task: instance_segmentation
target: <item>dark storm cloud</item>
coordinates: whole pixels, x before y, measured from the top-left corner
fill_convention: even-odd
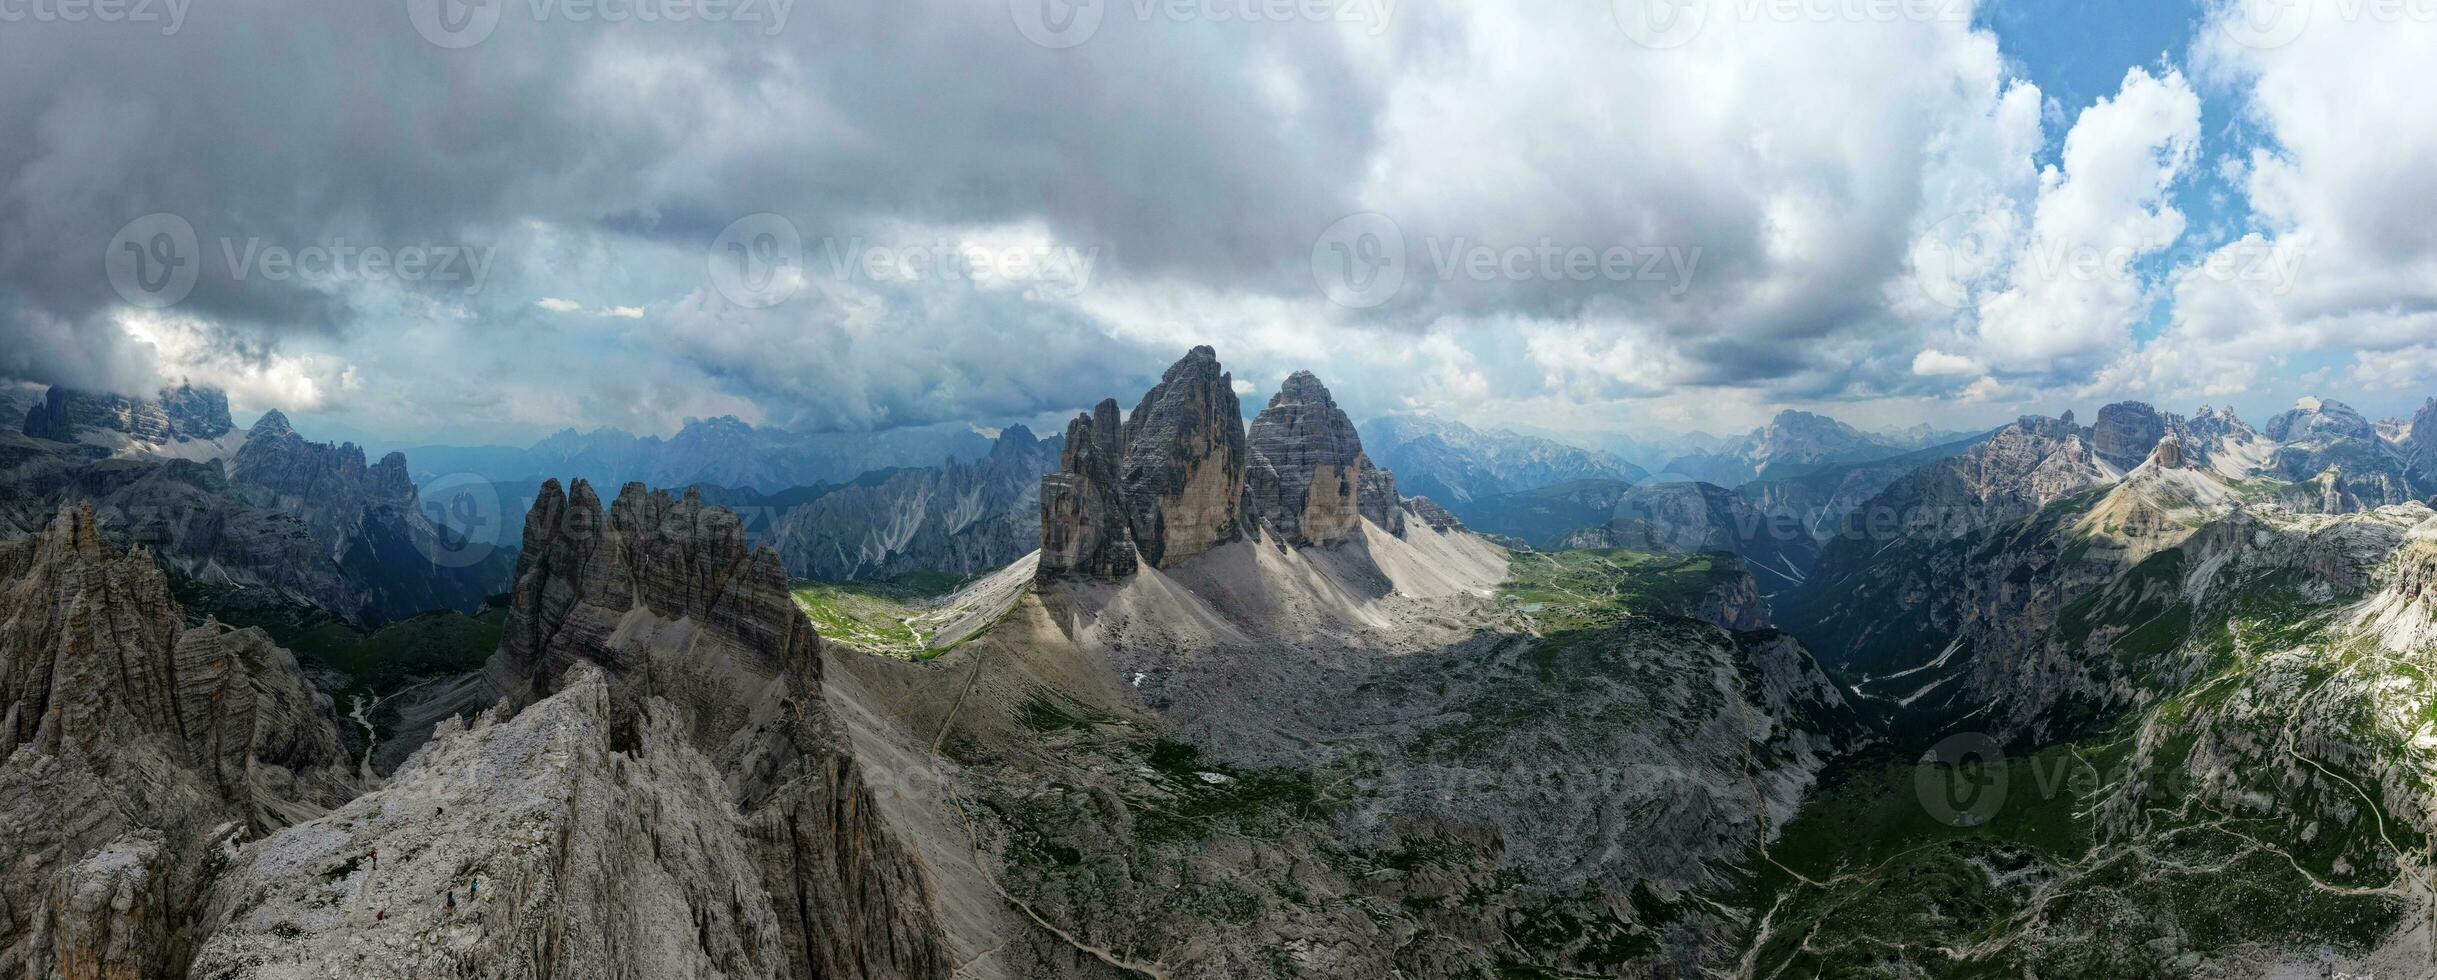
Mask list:
[[[160,211],[185,217],[199,237],[201,273],[178,309],[263,338],[352,326],[348,290],[232,272],[223,245],[495,243],[519,220],[699,245],[743,213],[777,211],[822,234],[850,234],[881,220],[962,224],[1040,220],[1061,237],[1103,248],[1112,271],[1281,288],[1309,246],[1311,215],[1339,209],[1366,153],[1370,102],[1324,29],[1215,31],[1114,17],[1092,43],[1070,51],[1037,47],[1016,31],[1004,4],[941,3],[801,6],[775,37],[758,25],[534,22],[527,3],[509,3],[493,36],[468,50],[443,50],[418,36],[400,2],[198,5],[170,37],[139,23],[21,23],[0,32],[0,130],[24,137],[0,143],[0,279],[9,289],[11,333],[72,329],[103,348],[111,333],[94,316],[119,301],[101,267],[103,248],[129,220]],[[1283,72],[1306,90],[1305,111],[1286,123],[1261,106],[1255,70]],[[33,354],[12,369],[32,375],[90,375],[107,352]]]

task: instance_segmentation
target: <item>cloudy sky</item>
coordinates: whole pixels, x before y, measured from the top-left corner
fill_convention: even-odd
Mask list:
[[[1266,391],[1297,367],[1318,370],[1358,416],[1411,409],[1557,432],[1730,431],[1798,406],[1869,424],[1970,425],[2137,396],[2187,411],[2206,401],[2261,417],[2310,392],[2394,415],[2437,393],[2437,1],[1635,0],[1440,4],[1406,0],[929,0],[820,4],[787,0],[0,0],[0,376],[137,392],[180,378],[227,387],[240,413],[282,407],[314,431],[387,443],[525,441],[567,425],[668,433],[694,415],[821,430],[1046,419],[1113,393],[1130,399],[1189,344],[1213,343],[1247,390]]]

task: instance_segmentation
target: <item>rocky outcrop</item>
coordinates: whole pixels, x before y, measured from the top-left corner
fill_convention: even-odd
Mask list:
[[[1251,425],[1246,440],[1248,458],[1242,509],[1246,521],[1260,527],[1282,545],[1300,547],[1332,544],[1359,537],[1362,521],[1367,518],[1391,532],[1402,530],[1392,474],[1378,470],[1363,452],[1361,440],[1352,423],[1317,377],[1305,371],[1293,373]]]
[[[1138,563],[1165,569],[1243,535],[1241,512],[1247,452],[1239,402],[1211,347],[1201,346],[1173,365],[1118,428],[1113,400],[1070,422],[1060,472],[1042,478],[1042,580],[1083,574],[1105,579],[1129,574]]]
[[[2091,446],[2090,431],[2077,425],[2070,411],[2060,418],[2025,416],[1968,451],[1908,475],[1862,506],[1863,513],[1847,521],[1845,537],[1865,540],[1901,534],[1935,540],[1952,539],[1979,528],[2020,519],[2057,500],[2113,479]]]
[[[184,385],[161,390],[157,399],[138,399],[110,393],[87,392],[53,386],[42,403],[28,411],[22,431],[34,437],[71,442],[88,433],[115,432],[142,442],[165,443],[180,439],[213,440],[230,432],[233,426],[224,393]]]
[[[2182,440],[2178,437],[2168,436],[2157,441],[2148,455],[2145,462],[2157,469],[2177,469],[2190,467],[2192,462]]]
[[[151,554],[140,549],[120,552],[99,533],[90,507],[72,505],[41,533],[0,543],[0,677],[0,793],[10,800],[0,823],[0,972],[28,976],[155,978],[184,976],[192,929],[222,841],[274,829],[317,814],[354,793],[354,767],[341,748],[329,700],[308,687],[291,656],[257,630],[228,631],[212,623],[189,628]]]
[[[2404,445],[2409,456],[2414,474],[2420,482],[2420,486],[2437,495],[2437,398],[2429,398],[2413,417]]]
[[[1040,494],[1042,534],[1038,574],[1044,580],[1065,576],[1086,576],[1109,582],[1135,572],[1138,561],[1117,468],[1122,464],[1121,432],[1116,401],[1102,400],[1093,413],[1072,419],[1065,434],[1060,471],[1043,477]]]
[[[404,459],[394,454],[371,466],[354,446],[309,443],[296,433],[283,415],[272,411],[241,440],[233,432],[214,444],[231,450],[208,461],[0,433],[0,530],[28,532],[44,527],[62,503],[90,504],[104,533],[121,545],[147,547],[180,581],[280,603],[306,603],[356,625],[372,626],[429,609],[472,610],[508,584],[513,558],[489,539],[473,540],[433,527],[409,479]]]
[[[1419,521],[1432,530],[1440,532],[1466,530],[1465,525],[1458,517],[1426,496],[1407,497],[1403,502],[1405,509],[1412,519]]]
[[[2183,421],[2180,417],[2161,412],[2146,402],[2124,401],[2101,407],[2091,433],[2091,450],[2100,458],[2120,470],[2129,470],[2141,464],[2160,441],[2171,433],[2180,434],[2183,430]]]
[[[2304,486],[2295,502],[2332,514],[2407,502],[2425,495],[2402,448],[2378,436],[2375,425],[2347,404],[2308,396],[2299,400],[2294,408],[2275,417],[2262,432],[2278,444],[2266,468],[2271,476]]]
[[[314,443],[297,433],[284,415],[275,410],[261,416],[227,465],[233,494],[250,505],[299,520],[336,569],[349,592],[344,598],[315,597],[317,604],[351,621],[374,624],[432,609],[472,610],[506,584],[507,555],[497,553],[486,541],[463,539],[436,527],[425,513],[403,455],[393,452],[368,466],[363,450],[351,443]]]
[[[225,440],[234,430],[225,394],[217,390],[181,385],[161,390],[154,399],[133,398],[117,394],[79,391],[54,385],[23,417],[22,432],[34,438],[102,446],[114,451],[206,459],[222,454]]]
[[[1060,441],[1039,439],[1021,425],[1003,430],[990,453],[974,463],[950,457],[937,468],[896,470],[861,479],[784,512],[772,522],[768,539],[779,552],[791,576],[821,580],[880,580],[922,570],[969,577],[1002,568],[1035,549],[1041,541],[1039,492],[1043,475],[1060,470]]]
[[[668,775],[606,802],[612,823],[669,812],[654,796],[656,785],[700,799],[716,792],[721,808],[700,818],[691,847],[747,857],[758,875],[682,881],[677,910],[692,929],[635,934],[633,955],[690,975],[711,975],[687,964],[692,950],[766,949],[731,961],[749,976],[932,977],[946,974],[925,877],[878,817],[857,763],[823,702],[819,638],[790,595],[781,559],[769,548],[749,549],[736,514],[630,483],[606,510],[588,484],[578,480],[564,492],[551,480],[528,515],[512,603],[499,654],[490,668],[512,707],[534,710],[572,695],[576,708],[604,719],[612,772],[641,767]],[[599,895],[614,895],[640,853],[613,840],[583,857],[576,868]],[[673,879],[734,866],[706,859],[666,865]],[[517,949],[523,955],[552,955],[547,944]],[[617,903],[605,900],[595,911],[612,916]]]
[[[1730,630],[1747,631],[1767,629],[1771,624],[1768,606],[1756,580],[1739,561],[1723,564],[1714,572],[1694,614],[1696,618]]]
[[[1171,367],[1130,413],[1121,434],[1123,461],[1118,472],[1139,558],[1154,567],[1168,567],[1242,536],[1239,508],[1243,491],[1246,450],[1240,405],[1229,376],[1221,367],[1212,348],[1200,345]]]

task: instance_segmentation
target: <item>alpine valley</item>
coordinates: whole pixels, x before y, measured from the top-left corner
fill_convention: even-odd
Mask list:
[[[1186,352],[1146,392],[1074,392],[1063,431],[922,426],[860,439],[711,419],[668,439],[567,432],[528,449],[431,447],[384,455],[312,439],[276,410],[238,425],[218,390],[16,392],[23,422],[0,438],[0,973],[39,979],[680,978],[2433,977],[2437,959],[2437,403],[2384,423],[2316,397],[2256,426],[2219,407],[2181,414],[2133,401],[1975,432],[1866,430],[1805,412],[1653,462],[1413,412],[1356,421],[1309,370],[1252,396],[1207,345]]]

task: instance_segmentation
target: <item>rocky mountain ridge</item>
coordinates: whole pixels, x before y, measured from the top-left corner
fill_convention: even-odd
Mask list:
[[[1399,474],[1404,490],[1431,498],[1459,512],[1474,500],[1580,480],[1638,481],[1648,475],[1643,469],[1612,454],[1503,430],[1482,431],[1453,420],[1421,415],[1391,415],[1370,419],[1358,431],[1375,463]]]
[[[1359,434],[1319,380],[1308,372],[1295,373],[1246,431],[1232,383],[1211,348],[1203,345],[1174,364],[1120,425],[1113,398],[1069,422],[1059,471],[1041,479],[1042,551],[1038,575],[1045,581],[1071,575],[1113,581],[1144,567],[1167,569],[1223,544],[1266,534],[1289,547],[1323,546],[1358,540],[1365,520],[1394,535],[1404,532],[1404,507],[1392,473],[1375,467],[1364,453]]]
[[[54,441],[99,446],[119,455],[135,454],[205,460],[219,457],[232,450],[234,428],[225,394],[217,390],[183,384],[160,390],[154,398],[134,398],[113,393],[87,392],[52,385],[23,416],[21,430],[27,436]]]
[[[935,466],[943,457],[969,463],[987,456],[995,437],[961,424],[905,427],[874,432],[799,432],[722,417],[690,420],[671,436],[637,436],[617,429],[563,430],[527,446],[425,446],[408,448],[419,485],[440,478],[479,479],[501,483],[526,483],[548,478],[582,477],[605,487],[635,481],[665,487],[704,484],[775,493],[818,484],[846,484],[867,473],[888,469]]]
[[[194,950],[193,926],[214,880],[222,847],[312,817],[358,789],[354,764],[341,749],[329,700],[306,684],[293,658],[258,630],[229,631],[211,622],[189,628],[153,556],[140,548],[121,552],[101,534],[89,505],[62,506],[44,531],[0,543],[0,676],[0,788],[11,800],[0,826],[0,967],[27,976],[181,977]]]
[[[1917,447],[1876,437],[1828,416],[1790,409],[1782,411],[1768,423],[1716,449],[1672,458],[1662,469],[1662,474],[1731,487],[1760,478],[1793,476],[1827,464],[1861,462],[1903,454]]]

